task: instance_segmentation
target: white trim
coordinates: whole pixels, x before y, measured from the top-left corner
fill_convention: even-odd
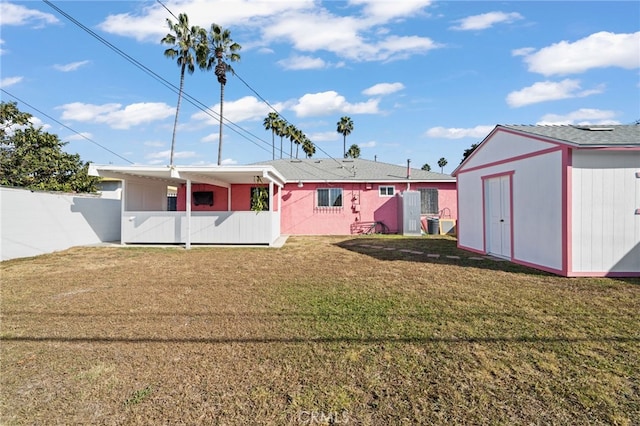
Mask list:
[[[396,190],[395,186],[391,185],[379,185],[378,188],[378,196],[384,198],[389,198],[395,196]],[[392,190],[392,194],[388,194],[388,189],[391,188]],[[386,189],[384,194],[382,194],[381,191],[384,187]]]

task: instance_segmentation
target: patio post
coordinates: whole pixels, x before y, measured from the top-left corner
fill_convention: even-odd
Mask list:
[[[187,250],[191,248],[191,179],[187,179],[186,184],[186,227],[185,248]]]

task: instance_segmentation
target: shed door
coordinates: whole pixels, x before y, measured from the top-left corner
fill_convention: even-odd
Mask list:
[[[497,256],[511,258],[511,229],[510,176],[502,176],[485,180],[485,219],[486,217],[485,231],[487,246],[487,253]]]

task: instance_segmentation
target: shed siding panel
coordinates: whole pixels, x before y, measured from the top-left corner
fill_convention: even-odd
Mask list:
[[[458,183],[458,244],[462,247],[478,251],[484,251],[484,228],[482,211],[483,207],[483,202],[482,198],[483,192],[482,188],[481,171],[460,174],[457,179]]]
[[[573,156],[572,183],[572,250],[573,254],[572,269],[574,273],[640,272],[640,215],[634,213],[640,206],[640,179],[635,176],[640,167],[640,151],[625,152],[579,151]]]
[[[528,158],[517,162],[514,168],[515,172],[513,178],[513,218],[514,226],[513,239],[514,259],[558,270],[562,268],[562,165],[562,153],[558,151],[552,153]]]

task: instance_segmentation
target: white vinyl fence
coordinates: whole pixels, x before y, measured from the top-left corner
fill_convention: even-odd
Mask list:
[[[11,188],[0,187],[0,260],[34,256],[65,249],[75,246],[120,240],[120,229],[121,201],[116,199],[105,199],[94,195],[42,192]]]

